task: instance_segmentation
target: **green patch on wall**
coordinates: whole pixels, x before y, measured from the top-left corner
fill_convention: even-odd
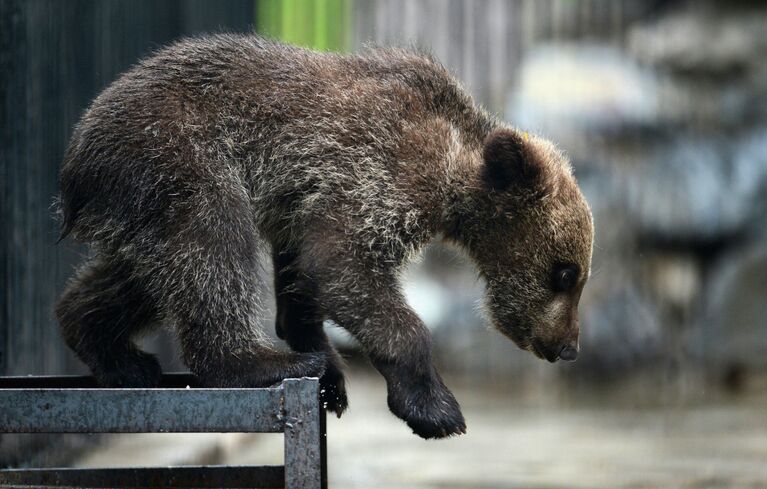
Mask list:
[[[350,48],[351,36],[352,0],[256,0],[256,29],[259,34],[289,43],[324,51],[345,51]]]

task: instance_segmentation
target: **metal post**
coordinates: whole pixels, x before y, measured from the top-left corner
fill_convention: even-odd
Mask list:
[[[284,405],[285,481],[285,489],[323,489],[327,487],[327,478],[324,460],[324,435],[322,427],[322,416],[324,412],[319,403],[319,387],[317,382],[302,382],[297,379],[286,379],[283,384],[284,392]]]

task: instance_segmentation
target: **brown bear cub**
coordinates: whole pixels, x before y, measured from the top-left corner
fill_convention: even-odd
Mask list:
[[[138,349],[132,340],[162,322],[175,325],[185,362],[206,386],[266,386],[286,377],[320,376],[328,409],[340,415],[347,406],[341,360],[322,328],[328,318],[354,335],[387,381],[390,410],[425,439],[466,432],[460,407],[432,364],[430,333],[406,302],[397,279],[403,267],[431,239],[454,242],[471,256],[487,285],[487,308],[493,324],[521,347],[548,361],[576,359],[578,344],[577,304],[590,270],[593,230],[590,212],[563,154],[547,141],[506,126],[477,107],[455,79],[435,59],[401,50],[373,49],[357,55],[319,53],[246,35],[218,35],[181,41],[138,63],[99,95],[76,126],[60,172],[62,234],[92,244],[92,257],[69,283],[55,309],[66,341],[104,386],[157,386],[161,371],[156,358]],[[256,324],[262,309],[258,299],[258,253],[262,246],[271,249],[275,271],[278,334],[293,351],[274,350]]]

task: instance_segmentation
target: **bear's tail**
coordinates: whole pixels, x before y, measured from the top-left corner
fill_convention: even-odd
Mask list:
[[[73,222],[71,218],[67,218],[67,213],[64,208],[60,194],[54,197],[53,206],[53,211],[56,218],[60,224],[59,236],[55,243],[58,244],[63,240],[71,233],[73,226]]]
[[[85,179],[76,154],[77,140],[77,135],[74,135],[64,158],[59,175],[59,193],[54,202],[55,213],[60,223],[60,232],[57,244],[65,239],[75,228],[77,219],[81,211],[88,203],[91,194],[86,188],[82,188]]]

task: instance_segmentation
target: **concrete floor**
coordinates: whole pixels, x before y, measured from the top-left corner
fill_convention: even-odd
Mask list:
[[[406,426],[387,412],[384,381],[369,372],[353,371],[349,379],[350,410],[340,419],[328,418],[330,487],[336,489],[467,488],[476,489],[505,488],[767,488],[767,398],[752,398],[660,407],[642,399],[643,408],[625,407],[627,403],[605,404],[530,398],[519,400],[511,394],[489,394],[481,389],[454,388],[467,420],[469,434],[448,440],[424,441],[411,434]],[[123,435],[114,437],[109,445],[81,460],[79,466],[132,465],[164,465],[181,463],[282,464],[282,439],[280,435],[159,435]]]

